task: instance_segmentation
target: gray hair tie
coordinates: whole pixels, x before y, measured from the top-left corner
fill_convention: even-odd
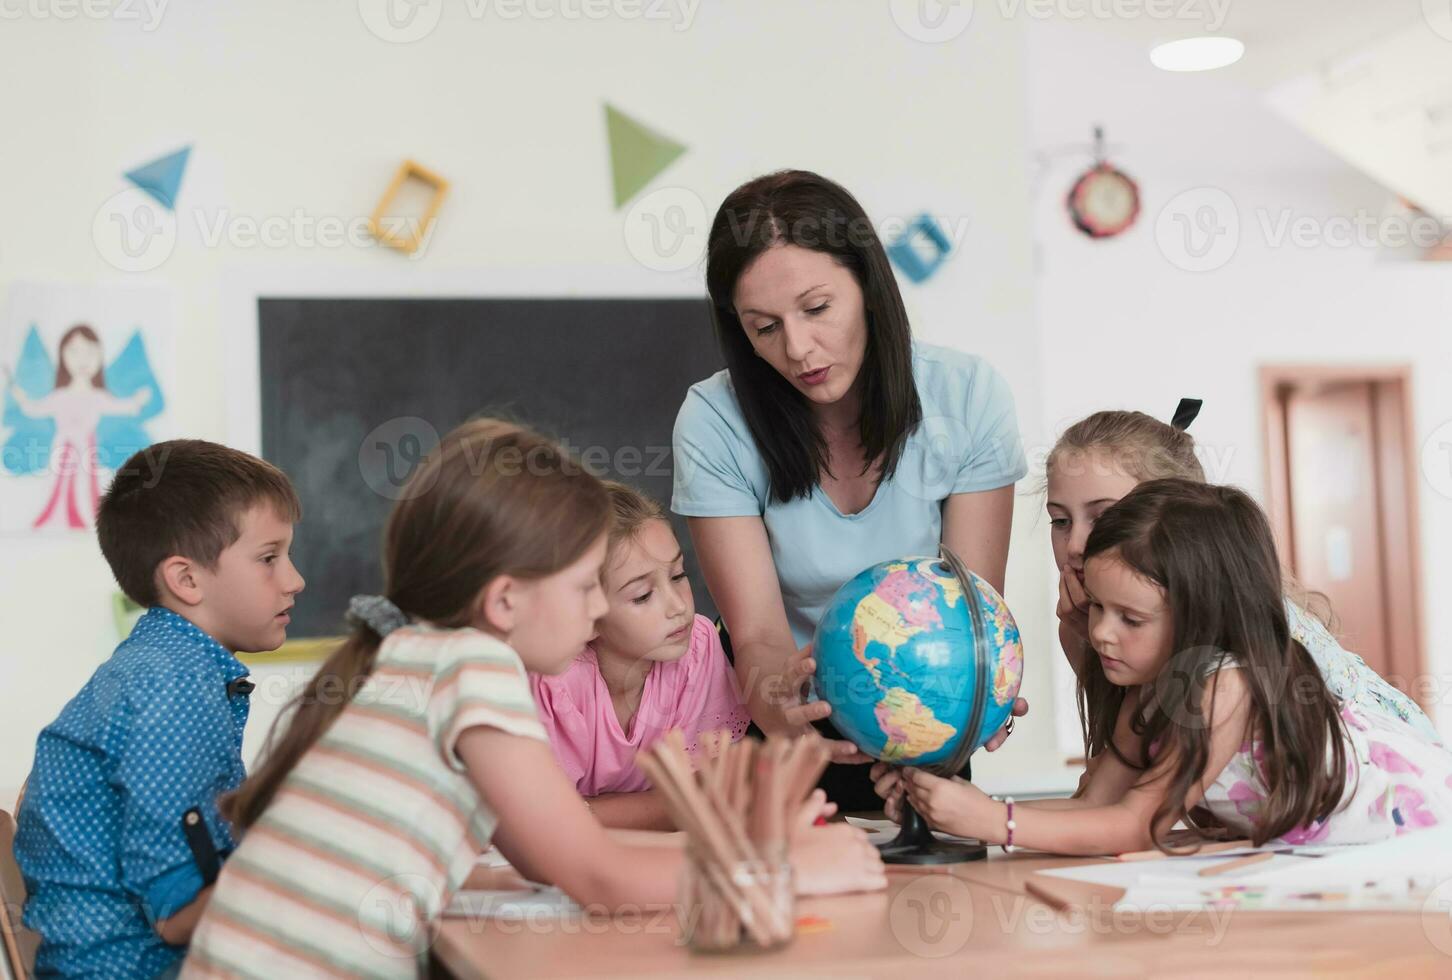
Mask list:
[[[409,618],[388,598],[378,595],[356,595],[351,598],[345,618],[349,623],[366,627],[374,632],[380,637],[386,637],[395,630],[408,624]]]

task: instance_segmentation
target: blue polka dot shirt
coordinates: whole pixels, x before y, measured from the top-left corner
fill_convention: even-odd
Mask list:
[[[236,845],[215,804],[219,795],[236,787],[245,776],[240,750],[249,707],[245,694],[228,695],[227,684],[249,673],[234,655],[182,616],[160,607],[148,610],[131,633],[39,737],[25,798],[18,813],[15,851],[28,892],[23,921],[43,937],[36,961],[36,975],[149,979],[182,959],[186,948],[165,944],[153,926],[190,903],[204,885],[181,826],[186,811],[199,808],[218,854],[224,857]]]

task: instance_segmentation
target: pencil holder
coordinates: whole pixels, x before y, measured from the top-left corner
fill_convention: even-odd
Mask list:
[[[784,858],[770,861],[743,861],[723,865],[689,847],[682,889],[683,940],[693,952],[714,953],[765,951],[784,947],[793,940],[795,928],[794,886],[792,867]]]

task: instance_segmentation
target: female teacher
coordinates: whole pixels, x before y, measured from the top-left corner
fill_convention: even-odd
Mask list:
[[[755,179],[732,192],[719,208],[709,235],[706,277],[714,328],[728,368],[692,386],[677,416],[673,440],[675,476],[672,510],[686,517],[704,577],[729,633],[737,673],[754,722],[765,732],[795,733],[814,721],[834,740],[825,702],[805,704],[784,678],[797,678],[823,606],[843,583],[874,563],[911,555],[935,555],[944,543],[971,569],[1003,591],[1015,482],[1027,473],[1012,397],[1000,374],[976,356],[914,342],[901,297],[883,248],[864,210],[846,189],[812,172],[784,171]],[[849,742],[833,741],[835,763],[822,783],[843,811],[880,808],[862,756]]]

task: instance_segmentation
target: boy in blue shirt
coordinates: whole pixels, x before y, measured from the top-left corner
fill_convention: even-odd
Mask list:
[[[301,504],[286,475],[253,456],[205,441],[180,440],[155,444],[131,457],[116,475],[96,514],[99,545],[124,593],[147,610],[130,634],[39,737],[33,767],[19,812],[15,851],[28,892],[23,921],[41,935],[36,975],[150,978],[176,972],[221,860],[235,847],[231,832],[218,814],[217,799],[244,779],[241,748],[251,686],[236,653],[276,649],[286,639],[287,613],[304,584],[288,554]]]

